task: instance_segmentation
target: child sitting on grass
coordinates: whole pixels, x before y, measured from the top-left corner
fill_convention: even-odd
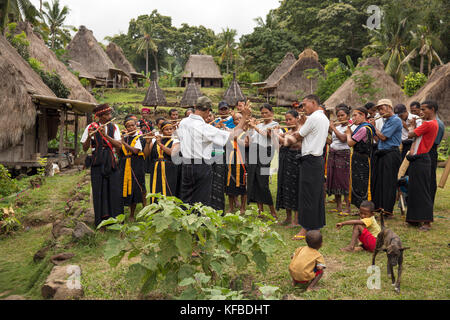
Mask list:
[[[322,236],[320,231],[314,230],[312,231],[308,231],[305,239],[308,246],[306,247],[301,247],[297,249],[293,256],[289,267],[289,271],[292,278],[294,287],[297,283],[305,284],[311,282],[308,287],[307,291],[315,290],[316,285],[323,275],[323,270],[326,268],[324,258],[318,251],[322,245]]]
[[[351,241],[349,246],[341,249],[341,251],[353,252],[358,251],[365,250],[373,252],[376,246],[377,237],[381,230],[375,218],[374,213],[375,206],[373,202],[369,201],[363,201],[360,206],[360,220],[352,220],[335,224],[338,230],[345,225],[353,225],[353,232]],[[357,247],[357,243],[358,239],[362,244],[362,247]]]

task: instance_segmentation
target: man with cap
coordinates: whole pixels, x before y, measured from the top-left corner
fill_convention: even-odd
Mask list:
[[[408,134],[410,129],[414,129],[422,125],[422,121],[420,117],[408,112],[406,106],[402,104],[397,104],[394,109],[394,113],[402,120],[402,126],[403,124],[402,131],[402,162],[404,158],[405,158],[411,147],[413,140],[408,138]]]
[[[373,161],[372,191],[373,197],[373,201],[377,209],[381,208],[385,210],[387,215],[392,215],[396,199],[397,189],[397,176],[402,161],[399,147],[401,143],[403,125],[401,119],[395,114],[391,100],[387,99],[381,99],[376,105],[379,113],[385,120],[382,130],[376,129],[377,140],[379,140],[377,149],[374,154]],[[375,127],[375,120],[370,118],[370,123]]]
[[[93,201],[95,217],[95,225],[98,226],[103,220],[123,214],[122,192],[120,176],[120,171],[117,165],[114,149],[119,150],[122,146],[120,131],[117,125],[110,123],[112,110],[109,105],[104,104],[96,107],[93,112],[99,120],[87,126],[80,141],[83,145],[83,149],[86,153],[92,147],[92,157],[89,157],[86,165],[91,168],[91,177]]]
[[[180,149],[182,156],[182,175],[180,197],[184,202],[190,204],[201,203],[205,205],[210,205],[211,200],[212,182],[213,178],[211,162],[213,145],[225,146],[227,142],[240,134],[246,122],[251,117],[251,111],[250,106],[246,105],[242,110],[243,117],[238,125],[231,131],[221,130],[210,125],[205,122],[211,109],[212,103],[208,97],[204,96],[198,99],[195,108],[195,112],[181,121],[177,132],[180,142]]]
[[[234,129],[235,127],[234,123],[233,118],[230,113],[230,109],[228,103],[222,100],[219,104],[218,108],[219,118],[221,119],[217,119],[213,122],[213,126],[216,126],[222,123],[223,123],[226,128],[230,129]]]

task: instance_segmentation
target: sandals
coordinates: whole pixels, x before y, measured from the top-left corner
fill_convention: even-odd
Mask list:
[[[305,236],[297,235],[295,235],[292,239],[292,240],[297,241],[305,240]]]
[[[340,211],[342,212],[338,213],[338,216],[345,217],[349,216],[350,214],[346,212]]]

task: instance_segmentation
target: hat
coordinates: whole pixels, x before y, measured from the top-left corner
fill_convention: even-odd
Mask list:
[[[394,109],[394,113],[398,115],[400,114],[404,114],[402,113],[407,112],[407,110],[406,106],[402,104],[397,104],[399,105],[396,105]]]
[[[228,110],[229,106],[228,103],[224,101],[221,101],[219,104],[218,108],[219,110],[227,108]]]
[[[212,106],[212,102],[207,96],[203,96],[199,98],[198,98],[196,103],[196,107],[204,107],[211,108]]]
[[[393,106],[392,101],[389,99],[383,99],[379,100],[376,106],[377,107],[378,107],[382,105],[387,105],[391,107],[392,108]]]
[[[142,108],[141,111],[143,113],[151,113],[151,109],[147,108]]]
[[[93,113],[98,117],[102,116],[102,115],[107,113],[112,112],[112,108],[107,104],[101,104],[103,105],[98,105],[94,108]]]

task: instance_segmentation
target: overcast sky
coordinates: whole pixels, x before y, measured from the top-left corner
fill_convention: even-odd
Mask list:
[[[172,25],[179,28],[183,22],[197,26],[202,25],[213,30],[218,33],[224,28],[228,27],[237,30],[239,39],[241,35],[251,33],[256,25],[253,19],[260,16],[265,18],[270,9],[274,9],[279,6],[280,0],[185,0],[69,0],[60,0],[61,5],[67,5],[71,10],[66,23],[77,27],[84,25],[93,31],[97,41],[106,43],[104,37],[127,32],[129,22],[132,18],[136,18],[140,15],[149,14],[156,8],[161,15],[172,17]],[[30,1],[39,9],[39,0]]]

